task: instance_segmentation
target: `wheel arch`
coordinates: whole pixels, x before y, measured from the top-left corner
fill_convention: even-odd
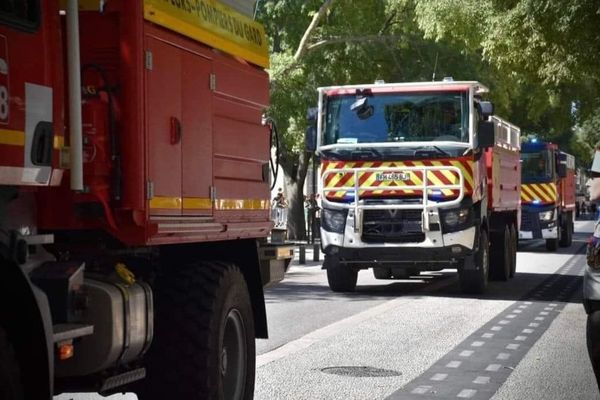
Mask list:
[[[255,337],[260,338],[268,338],[268,330],[264,294],[260,270],[258,247],[258,242],[254,239],[240,239],[242,240],[178,245],[168,245],[162,246],[160,251],[161,259],[166,258],[171,260],[175,258],[181,263],[186,263],[192,261],[220,261],[231,262],[237,265],[243,273],[249,292],[253,311],[255,330]],[[166,264],[161,262],[161,266]]]
[[[33,285],[25,273],[19,266],[12,262],[0,260],[2,275],[0,282],[0,323],[6,331],[14,348],[18,362],[25,392],[25,399],[51,399],[53,395],[54,361],[51,315],[46,295],[39,289]]]

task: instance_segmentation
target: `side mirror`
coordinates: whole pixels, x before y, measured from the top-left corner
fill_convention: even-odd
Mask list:
[[[318,107],[312,107],[308,108],[306,117],[309,125],[306,131],[305,138],[305,151],[312,153],[316,150],[317,134],[317,130],[316,128],[318,116]]]
[[[312,125],[307,128],[305,136],[305,150],[310,153],[311,153],[315,152],[316,148],[317,135],[316,134],[317,131],[315,126],[313,125]]]
[[[490,121],[479,121],[478,126],[478,132],[477,137],[478,143],[478,147],[482,149],[493,147],[495,143],[495,137],[494,122]]]
[[[486,119],[490,116],[494,114],[494,106],[492,102],[486,101],[483,101],[479,102],[480,113],[483,118]]]
[[[318,108],[316,107],[310,107],[312,108],[308,108],[306,117],[308,122],[312,125],[316,125],[318,116]]]
[[[567,171],[566,164],[561,162],[558,162],[557,167],[557,174],[559,178],[565,178],[567,175]]]

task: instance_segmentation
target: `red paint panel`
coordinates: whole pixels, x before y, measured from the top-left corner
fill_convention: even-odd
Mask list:
[[[148,179],[154,184],[154,196],[180,198],[182,193],[182,166],[181,143],[171,141],[173,118],[181,122],[182,116],[182,84],[181,80],[182,58],[181,50],[171,45],[151,37],[146,37],[146,46],[152,53],[152,69],[146,71],[146,110],[148,151],[147,149]],[[180,214],[182,210],[149,210],[153,214]]]
[[[394,85],[380,87],[374,86],[368,88],[374,93],[403,93],[426,92],[461,92],[468,91],[471,86],[469,85],[457,85],[451,86],[441,84],[437,85],[433,85],[393,86]],[[356,92],[356,88],[334,88],[323,91],[328,96],[336,95],[355,94]]]
[[[238,101],[252,103],[261,111],[266,108],[269,103],[269,93],[268,76],[265,71],[252,67],[243,62],[239,62],[234,59],[225,57],[220,57],[215,60],[216,86],[216,94],[225,97],[230,97]]]
[[[212,61],[196,54],[181,50],[182,58],[182,70],[181,74],[182,84],[182,132],[181,136],[182,150],[182,197],[209,198],[213,174],[213,160],[212,102],[212,94],[209,87],[210,76],[212,69]],[[211,209],[186,211],[186,214],[209,215],[213,213]]]
[[[513,151],[498,147],[486,150],[485,158],[488,175],[488,208],[495,211],[514,210],[518,209],[520,202],[520,159],[518,151]]]

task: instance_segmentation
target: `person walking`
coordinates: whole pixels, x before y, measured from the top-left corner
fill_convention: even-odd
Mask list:
[[[287,224],[287,212],[288,204],[283,192],[282,188],[279,188],[276,196],[273,201],[275,204],[276,215],[275,226],[277,228],[286,228]]]

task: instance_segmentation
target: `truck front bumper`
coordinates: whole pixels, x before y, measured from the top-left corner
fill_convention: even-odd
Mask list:
[[[544,229],[540,229],[535,231],[519,231],[519,239],[523,240],[532,239],[558,239],[558,231],[556,226]]]
[[[391,265],[397,266],[406,265],[414,266],[418,264],[424,265],[424,270],[437,270],[456,265],[467,256],[472,255],[475,247],[476,230],[474,226],[461,231],[444,234],[440,231],[425,231],[425,240],[418,243],[367,243],[362,241],[359,232],[355,233],[351,227],[347,226],[343,234],[333,233],[321,229],[322,250],[325,254],[339,256],[340,262],[344,264],[350,264],[362,267],[367,267]]]

